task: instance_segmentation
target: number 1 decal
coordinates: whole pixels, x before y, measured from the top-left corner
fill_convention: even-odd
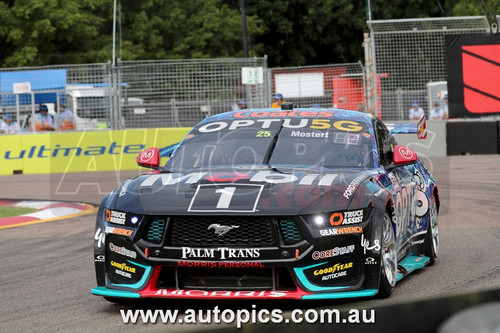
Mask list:
[[[225,209],[229,208],[230,203],[236,189],[236,187],[224,187],[226,188],[218,189],[214,192],[216,193],[220,193],[221,195],[216,206],[217,209]]]
[[[240,184],[228,183],[226,184],[203,184],[199,185],[191,201],[188,211],[195,212],[218,212],[222,211],[231,212],[255,212],[261,194],[264,186],[263,185],[249,184]]]

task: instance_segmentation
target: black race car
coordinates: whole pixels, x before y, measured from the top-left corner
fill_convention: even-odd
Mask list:
[[[152,168],[153,172],[127,180],[102,200],[97,216],[94,247],[97,285],[91,292],[112,301],[134,298],[155,298],[326,299],[371,296],[388,297],[399,279],[415,270],[434,263],[439,249],[438,226],[439,195],[436,182],[413,150],[398,144],[384,124],[377,118],[363,113],[345,110],[313,109],[267,109],[235,111],[209,117],[194,127],[174,151],[165,166],[159,166],[160,152],[158,148],[147,149],[138,156],[139,165]],[[416,133],[410,126],[398,126],[409,133]]]

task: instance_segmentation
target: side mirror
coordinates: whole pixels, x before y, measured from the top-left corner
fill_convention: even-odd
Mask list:
[[[158,148],[157,147],[153,147],[153,148],[146,149],[141,152],[138,156],[137,159],[137,163],[139,166],[148,168],[157,169],[159,168],[160,160],[160,153]]]
[[[403,165],[408,165],[417,162],[418,158],[416,152],[412,149],[405,146],[400,145],[396,145],[394,149],[393,156],[393,164],[398,166]]]

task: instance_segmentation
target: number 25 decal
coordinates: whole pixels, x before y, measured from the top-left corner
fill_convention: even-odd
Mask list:
[[[217,212],[221,211],[240,212],[255,212],[261,193],[263,189],[263,185],[249,184],[237,184],[231,183],[229,184],[205,184],[199,185],[191,201],[188,211],[195,212]]]
[[[271,131],[258,131],[256,137],[270,137],[271,135]]]

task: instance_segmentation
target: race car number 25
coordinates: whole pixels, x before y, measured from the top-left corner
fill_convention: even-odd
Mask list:
[[[202,184],[204,185],[199,185],[191,201],[188,211],[195,212],[217,212],[221,211],[234,212],[255,212],[257,204],[263,189],[263,185],[247,184],[219,184],[215,185],[211,184]]]

